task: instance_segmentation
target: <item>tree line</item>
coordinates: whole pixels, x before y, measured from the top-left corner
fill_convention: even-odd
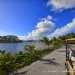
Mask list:
[[[0,36],[0,42],[3,43],[11,43],[22,42],[22,40],[19,40],[17,36],[12,35],[9,35],[5,36]]]

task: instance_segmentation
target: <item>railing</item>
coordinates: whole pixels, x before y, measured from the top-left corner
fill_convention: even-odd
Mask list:
[[[66,42],[66,61],[69,60],[69,51],[70,53],[69,48],[75,55],[75,52]]]

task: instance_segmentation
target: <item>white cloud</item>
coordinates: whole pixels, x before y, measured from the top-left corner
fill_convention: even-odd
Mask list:
[[[26,39],[26,36],[18,36],[19,39],[22,40]]]
[[[40,22],[39,21],[35,27],[37,28],[34,30],[33,29],[31,33],[28,33],[28,36],[22,36],[24,37],[20,36],[19,38],[24,40],[35,39],[36,39],[42,36],[47,33],[53,29],[55,25],[51,20],[52,20],[52,16],[48,15],[50,16],[47,16],[47,18],[42,18]]]
[[[52,20],[53,19],[52,16],[48,15],[47,18],[43,18],[41,19],[40,17],[40,20],[47,20],[45,21],[49,20]]]
[[[52,10],[55,11],[56,10],[61,11],[65,9],[75,8],[75,0],[49,0],[47,3],[48,6],[52,6]]]
[[[48,35],[49,38],[53,38],[55,36],[56,37],[61,36],[70,32],[74,30],[75,30],[75,17],[72,21],[72,22],[69,23],[63,27],[56,29],[55,32],[50,35]]]

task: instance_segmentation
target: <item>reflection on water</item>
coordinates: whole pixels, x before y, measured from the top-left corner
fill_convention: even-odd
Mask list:
[[[12,51],[10,52],[15,53],[21,50],[21,51],[25,51],[23,49],[26,44],[35,45],[37,47],[35,48],[42,49],[47,47],[44,43],[34,42],[24,42],[22,43],[0,43],[0,50],[5,49],[6,51],[7,52]]]

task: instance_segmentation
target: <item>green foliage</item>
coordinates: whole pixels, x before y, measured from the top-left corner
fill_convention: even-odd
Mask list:
[[[35,46],[33,45],[25,45],[24,48],[24,50],[28,50],[30,52],[34,52],[35,48]]]
[[[1,74],[0,75],[5,75],[9,73],[14,71],[15,67],[14,62],[14,58],[10,52],[9,53],[5,53],[5,50],[1,51],[3,50],[0,50],[0,72]]]
[[[25,53],[21,51],[20,51],[17,53],[13,54],[10,52],[6,53],[5,50],[0,50],[0,75],[6,75],[13,72],[14,71],[18,69],[28,65],[37,60],[41,58],[41,55],[37,52],[39,51],[35,50],[35,46],[31,45],[26,45],[24,48],[29,50],[29,52]]]
[[[55,45],[61,46],[65,41],[66,39],[70,39],[75,37],[75,34],[74,33],[70,33],[62,36],[60,36],[52,43]],[[54,39],[55,39],[55,38],[54,37]]]
[[[40,41],[46,44],[47,46],[48,44],[48,48],[49,50],[49,46],[52,42],[52,40],[50,40],[46,37],[43,37],[42,41],[41,39]]]

